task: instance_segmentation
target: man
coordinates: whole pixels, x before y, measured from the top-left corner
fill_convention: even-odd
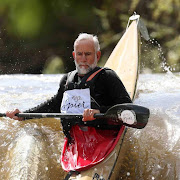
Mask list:
[[[73,55],[76,67],[76,70],[65,75],[61,80],[59,89],[56,95],[52,98],[39,106],[25,112],[37,112],[42,113],[47,112],[60,113],[58,112],[69,113],[74,113],[76,114],[83,113],[83,123],[77,124],[75,120],[68,121],[66,118],[62,120],[63,129],[66,136],[61,160],[63,169],[67,171],[75,170],[79,171],[87,169],[103,160],[112,150],[115,145],[115,141],[120,127],[116,128],[111,128],[107,125],[99,124],[95,123],[94,114],[106,112],[111,106],[123,103],[131,103],[131,100],[121,81],[112,69],[96,67],[101,55],[99,43],[97,37],[86,33],[81,33],[75,41]],[[23,120],[14,114],[21,112],[17,109],[15,111],[7,112],[7,116],[19,120]],[[104,119],[100,120],[104,122]]]

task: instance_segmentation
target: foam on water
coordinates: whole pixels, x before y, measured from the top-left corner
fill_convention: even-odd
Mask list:
[[[126,137],[125,146],[127,146],[127,156],[124,163],[125,165],[120,174],[122,179],[148,179],[169,180],[169,179],[176,180],[180,179],[180,112],[180,79],[179,74],[174,75],[169,73],[167,74],[151,74],[141,75],[138,82],[138,86],[137,97],[133,103],[143,105],[149,108],[151,113],[148,125],[142,130],[129,129]],[[126,171],[131,173],[130,177],[128,178],[125,174]]]
[[[150,108],[151,115],[148,124],[144,129],[140,130],[129,128],[124,143],[127,150],[122,169],[119,175],[119,179],[134,179],[143,180],[147,179],[170,180],[176,180],[180,179],[180,103],[180,74],[165,73],[167,74],[141,74],[138,81],[137,94],[134,103]],[[60,125],[59,119],[50,119],[32,120],[20,122],[12,120],[8,118],[0,118],[0,133],[1,137],[0,142],[0,179],[6,180],[13,179],[41,179],[45,180],[48,179],[59,180],[63,179],[64,174],[60,166],[60,153],[63,143],[63,134]],[[53,96],[57,92],[60,80],[63,75],[0,75],[0,112],[4,112],[16,108],[23,110],[33,107]]]

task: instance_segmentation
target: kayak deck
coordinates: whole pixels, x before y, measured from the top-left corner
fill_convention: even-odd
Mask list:
[[[114,162],[118,162],[122,160],[123,156],[122,152],[121,150],[121,155],[119,154],[120,152],[120,148],[122,147],[123,139],[124,141],[125,132],[127,131],[123,130],[123,133],[122,133],[120,138],[116,146],[112,152],[107,156],[105,160],[104,160],[100,163],[85,171],[83,171],[78,175],[74,175],[70,177],[71,180],[75,179],[82,180],[88,180],[97,179],[106,180],[110,178],[113,180],[116,180],[117,176],[115,173],[113,173],[116,167],[115,166],[116,163]]]

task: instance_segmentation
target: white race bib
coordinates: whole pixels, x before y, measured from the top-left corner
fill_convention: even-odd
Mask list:
[[[62,101],[61,106],[61,112],[64,113],[71,113],[82,114],[84,111],[84,109],[89,109],[91,108],[90,93],[90,89],[88,88],[86,89],[78,89],[68,90],[64,92]]]

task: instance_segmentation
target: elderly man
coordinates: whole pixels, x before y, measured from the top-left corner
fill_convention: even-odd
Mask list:
[[[62,166],[65,171],[69,171],[74,170],[79,171],[87,169],[100,162],[110,153],[115,145],[116,137],[120,127],[114,129],[100,124],[92,124],[95,122],[94,113],[104,113],[113,105],[124,103],[131,103],[131,100],[126,90],[121,81],[114,71],[110,69],[97,67],[97,63],[101,56],[100,47],[97,36],[85,33],[81,33],[75,41],[73,55],[76,67],[76,70],[64,75],[60,82],[60,86],[56,95],[46,102],[37,107],[36,107],[25,112],[52,112],[56,113],[60,112],[67,113],[83,113],[83,123],[78,124],[66,119],[62,119],[63,130],[65,134],[65,141],[61,161]],[[7,112],[7,116],[15,119],[22,120],[14,115],[20,111],[16,110],[12,112]]]

